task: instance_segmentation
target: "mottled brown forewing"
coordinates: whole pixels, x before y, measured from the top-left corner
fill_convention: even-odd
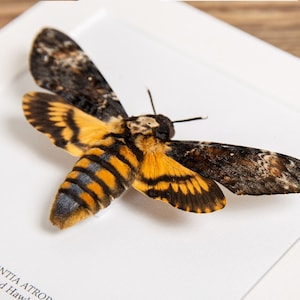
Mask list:
[[[64,98],[66,101],[87,113],[104,121],[108,121],[112,117],[126,117],[127,115],[115,94],[105,79],[89,58],[75,42],[69,37],[61,32],[51,28],[44,28],[34,41],[30,57],[30,70],[37,84],[41,87],[49,90]]]
[[[205,142],[187,141],[170,141],[171,151],[167,154],[181,164],[205,177],[210,178],[220,183],[236,194],[247,194],[252,195],[273,194],[296,193],[300,192],[300,161],[295,158],[281,154],[259,149],[239,146]]]

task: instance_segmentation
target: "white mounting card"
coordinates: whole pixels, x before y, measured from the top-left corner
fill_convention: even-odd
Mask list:
[[[3,67],[0,74],[2,159],[0,213],[1,240],[0,255],[0,298],[5,300],[16,299],[75,299],[242,299],[256,283],[300,237],[300,195],[252,196],[237,196],[224,189],[228,203],[225,209],[211,214],[195,214],[183,212],[161,202],[150,199],[131,189],[114,201],[112,205],[97,216],[61,232],[49,224],[48,215],[57,188],[76,160],[50,143],[47,138],[33,129],[22,116],[21,101],[23,93],[37,89],[27,68],[28,54],[33,37],[42,27],[49,26],[63,30],[76,40],[99,68],[121,100],[129,115],[152,113],[146,88],[151,90],[157,111],[173,119],[207,115],[207,120],[176,125],[176,139],[212,141],[262,148],[300,157],[300,143],[298,137],[299,105],[296,100],[300,93],[294,77],[300,73],[300,65],[297,59],[180,3],[148,2],[143,5],[133,2],[118,5],[103,1],[90,1],[88,5],[81,2],[50,2],[39,4],[0,32],[1,51],[0,62]],[[184,28],[184,33],[177,28]]]

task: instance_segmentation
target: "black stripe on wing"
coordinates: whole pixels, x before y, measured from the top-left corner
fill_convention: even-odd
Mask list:
[[[300,192],[300,160],[289,156],[264,150],[239,146],[214,143],[190,141],[171,141],[169,144],[171,150],[167,154],[179,163],[205,177],[210,178],[220,183],[233,192],[239,194],[261,195],[264,194],[275,194],[296,193]]]
[[[162,152],[158,151],[153,153],[149,153],[145,155],[133,184],[134,188],[152,198],[164,201],[175,207],[186,211],[200,213],[207,213],[221,209],[225,206],[226,200],[222,192],[218,186],[213,180],[205,178],[180,164]]]
[[[34,41],[32,48],[30,59],[30,70],[36,82],[39,86],[49,90],[61,96],[71,104],[89,114],[98,118],[103,121],[108,121],[112,117],[128,117],[117,97],[105,79],[90,59],[72,39],[63,33],[54,29],[48,28],[44,28]]]
[[[138,177],[134,184],[134,186],[151,198],[158,199],[168,203],[175,207],[189,212],[204,213],[209,213],[223,208],[226,204],[226,200],[222,192],[216,183],[212,180],[201,177],[197,174],[197,176],[180,176],[174,177],[166,176],[152,180],[145,178]],[[206,190],[202,188],[200,182],[205,182],[207,188]]]
[[[52,94],[36,92],[24,94],[23,101],[23,108],[25,116],[31,125],[41,132],[47,135],[55,145],[64,149],[73,155],[80,156],[88,149],[92,147],[110,134],[123,134],[122,120],[115,119],[108,122],[104,122],[88,114],[87,114],[68,103],[62,97]]]

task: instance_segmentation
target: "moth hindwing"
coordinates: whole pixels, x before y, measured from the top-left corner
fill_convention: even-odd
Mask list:
[[[30,56],[30,69],[34,79],[39,86],[53,93],[33,92],[25,94],[23,100],[24,114],[31,125],[50,138],[53,143],[79,158],[59,188],[50,213],[52,223],[62,229],[69,227],[107,207],[110,203],[130,186],[152,198],[164,201],[175,207],[189,212],[206,213],[221,209],[225,206],[226,201],[217,181],[235,193],[255,195],[300,192],[300,161],[292,157],[268,151],[246,147],[214,143],[191,141],[172,141],[174,133],[173,122],[165,116],[157,114],[128,117],[119,100],[103,76],[84,52],[70,37],[55,29],[45,28],[35,38]]]

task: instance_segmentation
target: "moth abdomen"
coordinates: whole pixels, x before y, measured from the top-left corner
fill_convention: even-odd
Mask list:
[[[114,198],[118,197],[130,184],[133,180],[136,169],[138,165],[138,161],[135,155],[129,150],[131,160],[129,162],[128,157],[123,159],[122,152],[128,148],[124,145],[113,145],[110,153],[105,145],[105,150],[101,149],[101,146],[89,149],[76,163],[60,187],[53,205],[50,217],[53,224],[63,229],[72,225],[96,213],[100,210],[108,206]],[[112,153],[117,150],[119,155]]]

